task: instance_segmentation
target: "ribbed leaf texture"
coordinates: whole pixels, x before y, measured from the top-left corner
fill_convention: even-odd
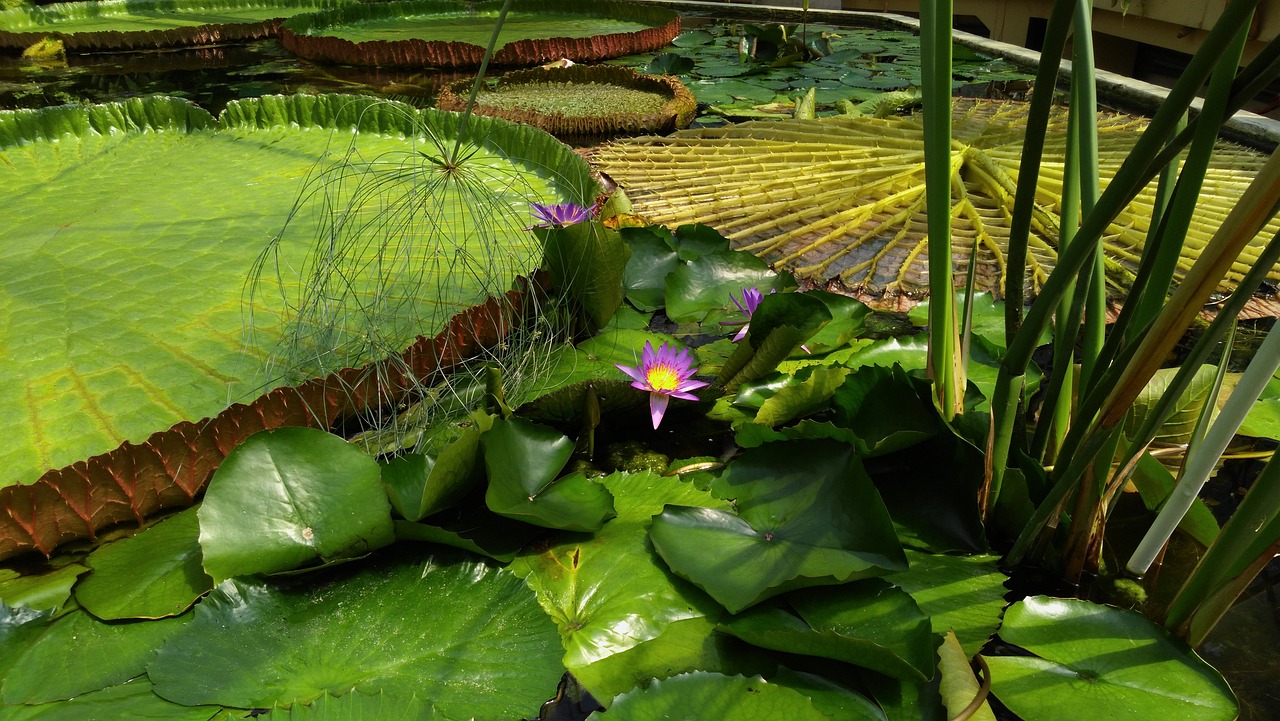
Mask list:
[[[627,192],[637,213],[662,224],[705,223],[723,232],[735,245],[818,283],[837,282],[871,300],[925,294],[928,288],[924,186],[923,129],[919,117],[887,118],[847,117],[802,121],[758,121],[713,129],[685,130],[664,138],[622,139],[599,150],[592,160]],[[1001,293],[1013,196],[1020,161],[1027,106],[1020,103],[957,99],[954,107],[953,180],[952,219],[957,286],[963,285],[971,249],[976,245],[977,283],[981,289]],[[1222,142],[1213,159],[1179,266],[1179,273],[1187,269],[1265,160],[1260,154]],[[1055,265],[1067,111],[1062,108],[1052,116],[1030,239],[1026,288],[1034,294]],[[1112,293],[1122,295],[1141,252],[1154,197],[1153,183],[1109,227],[1104,238]],[[1142,119],[1106,112],[1099,116],[1099,170],[1105,188],[1146,124]],[[1280,227],[1274,219],[1237,259],[1221,290],[1228,291],[1252,264],[1262,246]]]

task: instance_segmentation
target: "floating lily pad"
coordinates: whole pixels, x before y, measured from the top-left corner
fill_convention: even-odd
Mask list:
[[[0,601],[10,607],[25,606],[35,610],[60,609],[70,597],[72,587],[80,576],[88,572],[88,567],[78,563],[68,563],[58,568],[41,574],[22,575],[11,569],[0,569]]]
[[[287,587],[244,578],[226,581],[198,606],[194,622],[162,648],[147,670],[158,694],[179,703],[259,708],[310,702],[323,696],[359,693],[428,698],[445,717],[498,721],[536,716],[539,705],[552,695],[562,670],[557,632],[522,581],[503,569],[451,556],[422,556],[407,551],[363,567],[358,573],[315,585]]]
[[[340,196],[355,184],[324,185],[325,173],[345,166],[375,178],[379,170],[362,159],[377,158],[404,184],[382,182],[367,200],[381,209],[432,170],[425,130],[452,143],[458,116],[354,96],[291,96],[233,102],[218,121],[188,102],[150,98],[102,106],[66,106],[38,111],[0,112],[0,193],[5,199],[4,243],[0,253],[0,310],[13,319],[0,339],[8,352],[0,366],[0,486],[34,482],[45,473],[48,485],[4,491],[0,507],[27,509],[61,501],[56,521],[16,521],[0,512],[0,557],[86,535],[109,524],[142,519],[162,507],[188,505],[208,476],[208,457],[196,464],[188,437],[163,450],[137,448],[72,469],[71,464],[137,443],[182,421],[215,416],[233,400],[247,400],[261,392],[263,357],[284,332],[280,315],[265,300],[302,289],[303,278],[264,279],[253,310],[259,348],[245,348],[245,277],[294,209],[309,174],[327,202],[359,212],[360,201]],[[476,204],[441,186],[442,226],[493,224],[489,231],[452,235],[461,245],[449,251],[487,260],[483,270],[506,275],[502,280],[466,277],[455,267],[446,281],[428,261],[442,246],[424,240],[432,226],[417,212],[393,234],[407,262],[416,263],[417,312],[395,301],[406,314],[444,319],[537,265],[525,199],[586,201],[596,192],[584,161],[545,133],[487,118],[472,118],[472,128],[490,144],[473,156],[477,176],[502,195],[501,212],[469,213]],[[305,204],[275,251],[282,268],[303,268],[312,249],[311,232],[298,226],[316,218]],[[407,346],[417,333],[434,334],[438,327],[405,316],[382,329]],[[498,242],[485,251],[477,234]],[[352,287],[366,309],[364,289]],[[352,273],[368,260],[353,258]],[[24,529],[40,529],[36,540]]]
[[[326,563],[364,555],[395,540],[390,505],[380,480],[380,467],[371,456],[339,437],[311,428],[285,428],[256,434],[234,450],[216,472],[198,512],[204,568],[217,583],[234,576],[287,571],[319,562]]]
[[[568,67],[517,71],[501,76],[495,85],[482,89],[476,97],[472,112],[534,126],[567,141],[586,142],[627,134],[660,134],[687,127],[695,115],[697,103],[692,94],[679,80],[669,76],[642,75],[622,67],[606,65],[575,65]],[[473,80],[465,80],[444,87],[437,99],[437,108],[459,111],[465,109]]]
[[[48,623],[42,618],[33,619],[23,626],[10,630],[0,651],[0,700],[5,704],[35,704],[63,700],[125,682],[143,673],[145,665],[162,643],[178,632],[191,620],[190,616],[154,621],[107,624],[80,610]]]
[[[670,505],[654,520],[649,535],[655,549],[672,570],[705,590],[733,614],[768,597],[800,587],[837,584],[903,570],[907,564],[883,505],[856,457],[846,445],[828,441],[797,441],[769,444],[745,451],[713,484],[716,495],[734,500],[738,514],[710,509]],[[805,464],[796,464],[795,458],[805,458]]]
[[[736,721],[830,721],[830,717],[816,708],[811,700],[800,692],[767,682],[759,677],[726,676],[716,673],[695,672],[653,682],[646,687],[626,693],[615,699],[607,714],[598,712],[590,717],[591,721],[659,721],[666,719],[687,717],[732,719]]]
[[[96,550],[84,560],[93,573],[76,587],[76,599],[82,606],[101,619],[154,618],[176,615],[186,610],[202,595],[213,588],[213,580],[204,572],[199,542],[199,524],[195,509],[188,509],[162,521],[131,537],[124,538]]]
[[[0,47],[25,48],[47,37],[58,38],[69,52],[82,52],[104,50],[145,49],[179,46],[206,45],[241,40],[254,40],[275,35],[280,20],[294,15],[332,8],[342,4],[343,0],[99,0],[16,7],[0,12]]]
[[[1182,642],[1138,613],[1073,599],[1060,599],[1036,596],[1010,606],[1000,630],[1000,638],[1038,655],[1034,656],[987,656],[994,694],[1019,717],[1044,721],[1081,721],[1104,718],[1120,721],[1232,721],[1239,711],[1233,694],[1222,677]]]
[[[99,690],[81,694],[68,700],[31,706],[10,706],[0,707],[6,721],[84,721],[89,718],[95,721],[210,721],[220,711],[219,707],[201,706],[184,706],[167,701],[155,695],[148,680],[144,676]]]
[[[463,67],[478,67],[503,3],[487,2],[461,8],[455,3],[436,0],[363,4],[295,18],[283,24],[280,39],[285,48],[305,58],[356,65]],[[502,24],[493,60],[496,65],[530,65],[567,58],[577,62],[598,60],[663,48],[679,33],[680,21],[677,13],[661,8],[607,0],[585,4],[568,0],[522,0],[515,3]]]

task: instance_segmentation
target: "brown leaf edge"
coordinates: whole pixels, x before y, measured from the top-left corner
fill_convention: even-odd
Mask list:
[[[418,39],[354,42],[331,36],[296,33],[286,24],[280,28],[280,43],[287,50],[303,58],[349,65],[385,67],[428,67],[451,68],[478,67],[483,59],[484,48],[470,43],[451,41],[429,41]],[[509,43],[495,53],[492,63],[499,66],[527,66],[566,58],[579,62],[602,60],[660,49],[669,44],[680,31],[680,20],[678,16],[663,25],[633,32],[605,34],[578,38],[557,37],[520,40]]]
[[[256,40],[278,36],[281,18],[251,23],[211,24],[173,28],[163,30],[58,32],[17,32],[0,30],[0,47],[23,49],[49,37],[61,40],[66,50],[74,52],[88,52],[110,50],[144,50],[174,47],[203,46],[228,42]]]
[[[109,452],[46,473],[34,483],[0,488],[0,561],[34,550],[49,556],[60,544],[79,539],[93,539],[100,530],[121,523],[139,523],[163,509],[190,506],[231,450],[258,431],[289,426],[331,428],[345,417],[405,401],[428,377],[454,368],[484,350],[496,346],[527,316],[546,289],[546,274],[538,272],[498,298],[493,297],[452,317],[443,331],[431,338],[421,336],[397,358],[339,372],[294,386],[275,389],[246,404],[234,404],[210,419],[180,422],[138,444],[127,442]]]

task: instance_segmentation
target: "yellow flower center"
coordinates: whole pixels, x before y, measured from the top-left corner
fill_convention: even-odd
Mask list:
[[[680,384],[680,376],[673,367],[663,364],[657,364],[647,369],[645,377],[649,385],[655,392],[674,391],[678,389]]]

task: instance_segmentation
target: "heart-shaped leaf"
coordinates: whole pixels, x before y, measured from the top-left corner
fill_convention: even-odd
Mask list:
[[[382,467],[381,477],[392,505],[399,514],[409,521],[416,521],[445,509],[457,503],[475,486],[478,476],[480,438],[492,417],[479,414],[480,425],[466,430],[455,440],[444,448],[435,456],[424,454],[407,454],[392,460]]]
[[[1019,717],[1068,721],[1104,718],[1120,721],[1232,721],[1239,713],[1234,696],[1222,677],[1189,648],[1139,613],[1078,600],[1033,596],[1008,608],[1000,632],[1001,638],[1038,656],[987,656],[994,694]]]
[[[495,421],[493,427],[483,435],[482,446],[489,485],[485,500],[487,506],[495,513],[545,527],[583,531],[597,530],[614,513],[611,495],[605,488],[579,472],[557,479],[573,451],[574,442],[553,428],[514,418]]]
[[[308,564],[344,559],[364,554],[394,541],[390,505],[380,480],[380,467],[372,457],[338,437],[316,429],[295,427],[257,433],[232,452],[214,474],[198,514],[205,569],[216,583],[235,576],[286,571]]]
[[[674,572],[700,586],[733,614],[779,592],[807,586],[837,584],[906,569],[906,560],[884,505],[857,457],[848,446],[830,441],[793,441],[768,444],[745,451],[712,485],[716,495],[735,500],[739,515],[712,509],[669,506],[654,519],[649,535],[655,549]]]
[[[770,289],[784,290],[795,285],[791,276],[777,274],[762,260],[746,252],[728,250],[700,256],[677,268],[668,275],[665,299],[666,314],[673,320],[680,322],[702,320],[710,310],[732,306],[731,295],[741,295],[743,289],[755,287],[767,294]]]

